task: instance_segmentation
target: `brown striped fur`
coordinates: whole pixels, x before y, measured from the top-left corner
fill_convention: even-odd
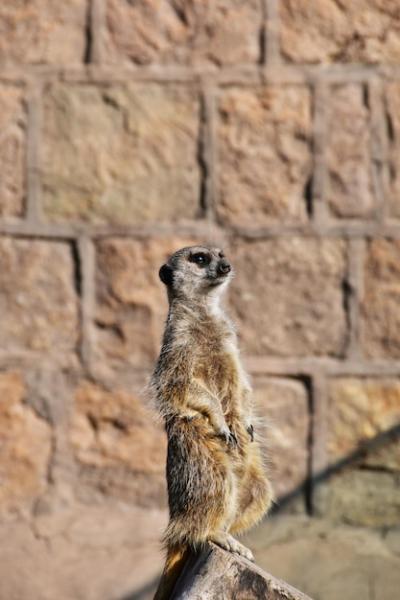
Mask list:
[[[231,533],[241,533],[259,521],[268,509],[272,499],[271,489],[265,472],[257,439],[253,440],[251,394],[249,382],[240,361],[235,331],[219,304],[221,295],[231,278],[230,266],[220,249],[206,246],[184,248],[173,254],[160,271],[160,278],[168,285],[169,311],[160,355],[152,379],[152,385],[159,410],[165,420],[168,442],[167,474],[170,520],[163,539],[169,555],[155,600],[166,600],[170,594],[187,552],[208,541],[213,541],[224,548],[252,559],[251,552],[232,537]],[[170,556],[179,556],[180,569]]]

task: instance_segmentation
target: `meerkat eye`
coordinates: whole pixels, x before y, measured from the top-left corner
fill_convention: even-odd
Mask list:
[[[204,266],[208,264],[209,264],[210,260],[209,256],[203,253],[198,253],[191,255],[189,259],[190,261],[195,263],[200,266]]]

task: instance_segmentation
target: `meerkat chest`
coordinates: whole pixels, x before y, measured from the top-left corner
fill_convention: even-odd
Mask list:
[[[243,367],[241,360],[237,343],[236,336],[232,337],[233,338],[228,338],[224,343],[224,351],[228,359],[232,365],[236,373],[237,384],[242,390],[246,391],[250,391],[251,388],[248,376]]]
[[[228,395],[231,396],[235,394],[241,386],[241,371],[239,355],[235,340],[228,337],[221,337],[208,345],[207,349],[203,349],[197,356],[198,360],[195,369],[195,377],[201,379],[210,391],[221,399]]]
[[[239,352],[237,344],[236,339],[233,335],[229,335],[222,342],[221,347],[221,351],[227,355],[231,361],[236,364],[240,364]]]

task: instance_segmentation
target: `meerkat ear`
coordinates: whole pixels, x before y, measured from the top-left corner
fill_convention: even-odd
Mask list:
[[[168,286],[172,285],[173,279],[173,270],[169,265],[165,264],[160,268],[159,272],[159,276],[162,282],[167,286]]]

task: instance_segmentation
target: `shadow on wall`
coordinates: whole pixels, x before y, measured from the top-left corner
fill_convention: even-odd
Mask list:
[[[312,502],[313,493],[319,485],[325,482],[345,468],[353,465],[362,459],[368,454],[380,451],[386,446],[400,442],[400,423],[399,423],[364,443],[360,444],[359,448],[342,459],[334,463],[314,476],[307,479],[291,492],[279,498],[270,514],[275,515],[284,510],[292,501],[306,493],[307,505],[310,515],[313,511]],[[155,591],[159,578],[157,576],[141,588],[131,593],[120,598],[119,600],[148,600],[151,593]]]
[[[318,485],[325,482],[346,467],[353,465],[369,454],[376,452],[396,442],[400,443],[400,423],[384,431],[367,441],[360,444],[356,450],[339,460],[329,465],[328,467],[317,473],[312,477],[308,477],[303,483],[287,494],[280,497],[270,513],[271,514],[277,514],[282,510],[291,502],[305,492],[308,511],[311,515],[313,511],[312,502],[313,493]]]

